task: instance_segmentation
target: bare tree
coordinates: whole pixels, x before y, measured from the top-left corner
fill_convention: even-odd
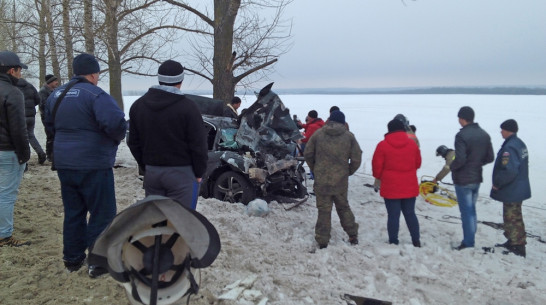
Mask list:
[[[175,17],[171,14],[172,8],[164,5],[158,0],[123,1],[119,0],[96,0],[94,6],[96,14],[98,26],[94,30],[96,53],[107,64],[110,87],[110,93],[117,101],[119,106],[123,109],[121,77],[123,73],[142,75],[150,75],[150,63],[162,60],[170,50],[177,37],[175,30],[181,28],[174,21]]]
[[[83,34],[85,42],[85,47],[86,53],[93,54],[95,51],[95,45],[93,31],[93,16],[94,18],[93,9],[93,0],[83,0],[84,10],[84,25]]]
[[[292,23],[282,20],[283,11],[293,0],[214,0],[213,17],[209,16],[208,7],[199,7],[195,4],[191,5],[187,1],[163,0],[194,16],[193,28],[187,31],[194,34],[188,40],[193,50],[192,54],[195,66],[187,69],[213,83],[213,97],[229,102],[235,93],[235,89],[238,84],[244,87],[250,86],[254,82],[263,78],[271,71],[274,63],[290,48],[291,28]],[[269,19],[263,16],[270,16]]]

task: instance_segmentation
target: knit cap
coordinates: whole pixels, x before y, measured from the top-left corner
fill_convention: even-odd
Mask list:
[[[167,60],[159,66],[158,73],[158,82],[168,85],[174,85],[182,82],[184,78],[184,68],[179,62],[172,60]]]
[[[328,120],[331,121],[337,122],[343,124],[345,124],[345,117],[344,113],[338,110],[334,110],[336,111],[331,112]]]
[[[516,133],[517,131],[518,133],[518,126],[517,122],[513,119],[509,119],[505,121],[500,125],[500,128],[507,131]]]
[[[100,67],[98,62],[94,55],[83,53],[74,58],[73,63],[73,71],[74,75],[88,75],[100,72]]]

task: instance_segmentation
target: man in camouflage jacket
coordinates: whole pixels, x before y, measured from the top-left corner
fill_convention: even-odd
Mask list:
[[[308,142],[304,154],[305,160],[315,176],[314,189],[316,196],[318,215],[315,231],[315,238],[320,248],[326,248],[330,239],[332,202],[334,203],[344,231],[348,234],[350,244],[358,244],[358,225],[349,205],[347,196],[348,188],[348,177],[357,171],[361,163],[362,151],[354,136],[345,126],[345,115],[340,111],[335,111],[330,114],[329,122],[314,133]]]

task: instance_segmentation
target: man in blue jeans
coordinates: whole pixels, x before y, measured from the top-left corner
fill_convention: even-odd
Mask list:
[[[23,94],[15,85],[21,76],[21,69],[27,69],[27,66],[21,63],[18,56],[14,53],[10,51],[2,51],[0,54],[0,247],[6,246],[17,247],[29,245],[31,241],[23,241],[16,239],[12,236],[13,230],[13,223],[14,207],[16,200],[20,183],[22,178],[26,163],[30,157],[30,150],[25,120],[25,106]]]
[[[100,70],[98,61],[93,55],[82,53],[73,59],[73,69],[75,76],[66,84],[60,87],[49,96],[45,106],[45,125],[54,136],[53,151],[53,164],[56,168],[61,185],[61,191],[65,215],[63,225],[63,260],[66,268],[71,272],[77,271],[83,264],[86,257],[86,251],[116,215],[116,203],[114,186],[113,167],[118,146],[126,133],[125,115],[112,97],[97,86]],[[88,274],[93,278],[108,272],[105,268],[89,265]],[[69,85],[70,87],[63,99],[58,100]]]
[[[474,123],[474,112],[472,108],[468,106],[460,107],[458,115],[459,122],[462,127],[455,137],[455,158],[450,166],[451,170],[461,216],[463,232],[463,239],[460,245],[454,249],[459,250],[471,247],[474,247],[477,224],[476,205],[480,184],[483,180],[482,173],[482,169],[483,165],[493,162],[494,158],[494,154],[490,137],[477,123]]]

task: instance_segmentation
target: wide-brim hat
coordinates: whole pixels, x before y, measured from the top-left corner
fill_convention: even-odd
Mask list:
[[[161,242],[161,256],[159,270],[162,279],[158,291],[158,297],[165,298],[175,301],[181,297],[193,286],[191,269],[207,267],[213,263],[220,251],[221,246],[218,233],[213,225],[202,215],[196,211],[186,208],[174,200],[161,196],[149,196],[142,200],[137,202],[119,213],[99,236],[89,250],[88,264],[106,268],[114,279],[123,284],[127,290],[127,295],[136,300],[144,300],[149,299],[151,292],[151,258],[157,240]]]

